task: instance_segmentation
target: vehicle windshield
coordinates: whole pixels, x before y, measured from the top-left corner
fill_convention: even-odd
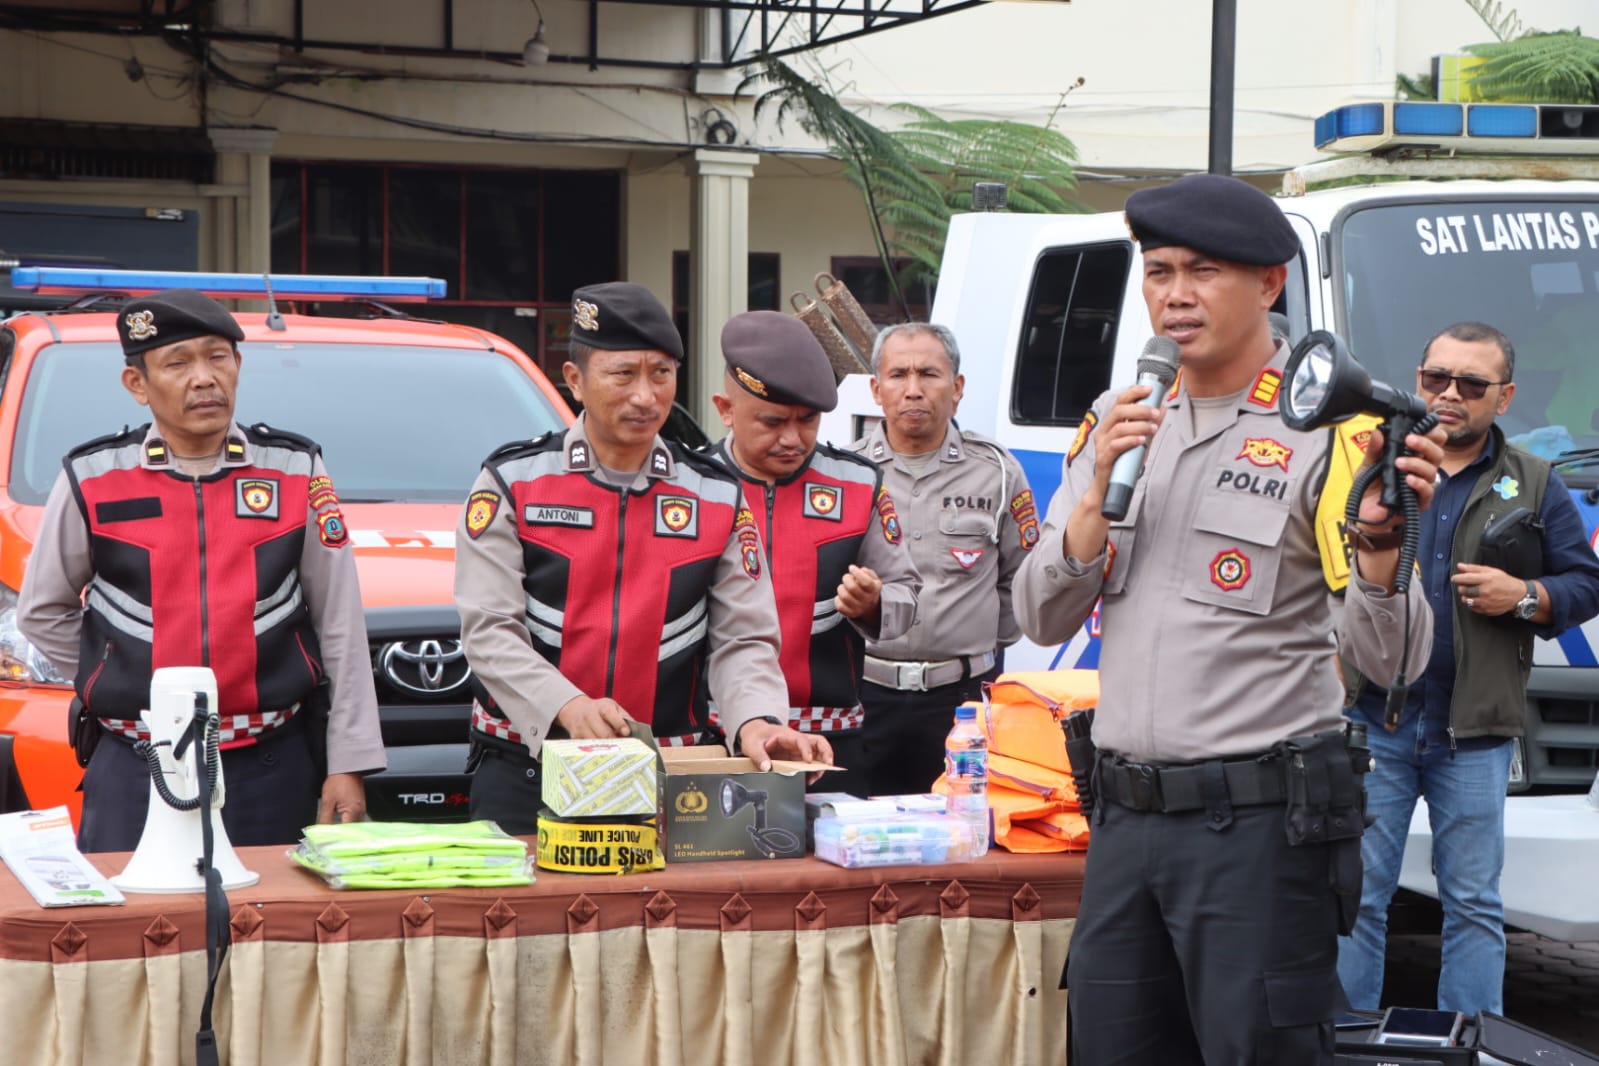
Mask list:
[[[1376,379],[1417,392],[1416,373],[1424,344],[1442,327],[1461,320],[1480,320],[1504,332],[1515,346],[1517,391],[1500,425],[1514,442],[1550,460],[1567,451],[1599,447],[1599,206],[1589,201],[1505,199],[1377,205],[1350,212],[1338,233],[1343,300],[1339,323],[1355,355]],[[1599,467],[1560,468],[1566,482],[1589,487],[1599,480]]]
[[[503,443],[562,428],[562,418],[518,363],[497,352],[400,345],[313,343],[243,343],[236,421],[246,424],[264,422],[317,440],[341,498],[347,501],[461,502],[489,453]],[[52,344],[40,351],[29,375],[12,456],[10,494],[18,503],[44,503],[67,450],[93,437],[150,421],[147,409],[136,404],[120,383],[121,351],[115,343]]]

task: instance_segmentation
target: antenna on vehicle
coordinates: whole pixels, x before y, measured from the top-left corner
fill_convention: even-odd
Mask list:
[[[286,331],[286,325],[277,307],[272,289],[270,274],[262,274],[268,306],[268,310],[266,322],[268,328],[274,331]]]

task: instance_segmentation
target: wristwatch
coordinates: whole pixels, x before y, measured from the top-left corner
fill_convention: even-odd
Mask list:
[[[1526,581],[1526,595],[1515,604],[1512,613],[1515,618],[1521,620],[1530,620],[1536,614],[1539,604],[1537,589],[1533,582]]]

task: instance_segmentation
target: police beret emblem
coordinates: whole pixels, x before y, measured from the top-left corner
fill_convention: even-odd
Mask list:
[[[125,320],[129,336],[135,341],[142,341],[159,334],[154,321],[154,310],[147,309],[128,314]]]
[[[599,331],[598,312],[598,306],[592,302],[581,299],[575,299],[573,303],[573,319],[575,328],[591,331]]]
[[[741,368],[734,368],[734,372],[738,380],[746,389],[759,396],[764,397],[768,395],[767,386],[760,380]]]

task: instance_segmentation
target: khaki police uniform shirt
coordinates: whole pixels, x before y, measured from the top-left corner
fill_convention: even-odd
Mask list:
[[[1040,534],[1035,505],[1020,464],[1002,446],[988,438],[950,426],[932,464],[919,476],[893,453],[881,422],[871,435],[850,447],[883,468],[884,486],[898,510],[898,519],[922,584],[910,630],[897,639],[868,642],[867,653],[881,658],[904,661],[934,661],[985,654],[1020,639],[1011,604],[1012,580]]]
[[[536,758],[560,709],[575,696],[604,697],[604,693],[584,693],[533,648],[526,622],[525,568],[514,508],[503,508],[477,537],[466,535],[464,510],[456,541],[455,595],[462,622],[462,643],[474,671]],[[733,534],[718,559],[708,597],[708,687],[717,702],[730,749],[745,722],[768,715],[783,717],[789,703],[778,657],[780,634],[775,601],[767,567],[754,579],[745,571],[739,541]],[[634,476],[633,488],[643,490],[652,478],[673,481],[677,476],[677,462],[658,436],[649,463]],[[565,469],[574,476],[586,476],[571,464],[572,447],[587,442],[582,414],[564,435]],[[484,468],[470,490],[501,494],[500,483]],[[596,543],[594,550],[615,553],[615,546]]]
[[[317,534],[317,510],[308,499],[307,521],[299,568],[299,579],[321,650],[323,666],[330,683],[331,708],[327,733],[328,773],[356,773],[380,770],[386,765],[366,627],[353,550],[349,542],[329,548]],[[64,471],[52,487],[29,562],[18,609],[18,626],[64,676],[74,677],[78,668],[83,609],[82,592],[93,576],[88,528]],[[242,459],[220,458],[218,469],[251,465],[251,443],[237,428],[228,439],[244,445]],[[153,426],[146,436],[141,465],[150,470],[148,444],[160,439]],[[320,454],[313,459],[311,479],[328,476]]]
[[[1315,507],[1327,466],[1330,430],[1295,432],[1281,422],[1276,397],[1288,348],[1281,346],[1230,414],[1195,437],[1189,400],[1180,380],[1165,402],[1165,419],[1151,444],[1125,520],[1112,523],[1107,549],[1087,562],[1063,556],[1064,525],[1094,476],[1093,426],[1114,403],[1115,392],[1100,396],[1065,458],[1062,486],[1049,507],[1040,541],[1016,581],[1016,610],[1023,630],[1041,645],[1066,641],[1089,617],[1101,594],[1101,697],[1093,732],[1098,747],[1141,762],[1182,762],[1262,752],[1284,738],[1338,727],[1344,695],[1335,660],[1340,643],[1370,677],[1393,679],[1405,654],[1406,600],[1357,577],[1340,606],[1325,587],[1314,528]],[[1408,674],[1413,677],[1426,665],[1432,621],[1419,578],[1408,591],[1410,626]]]

